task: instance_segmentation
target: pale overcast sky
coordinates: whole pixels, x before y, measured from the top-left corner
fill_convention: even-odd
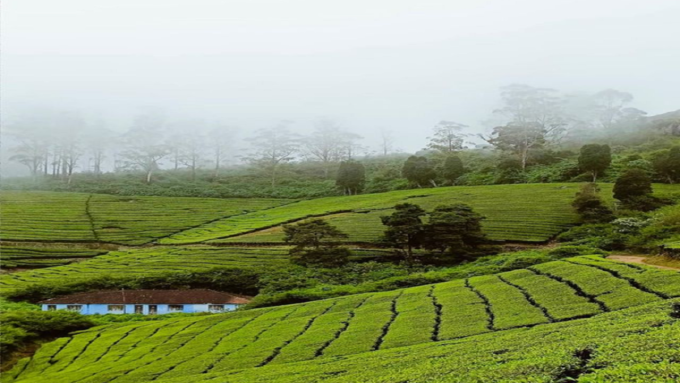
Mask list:
[[[481,130],[483,121],[497,105],[499,87],[514,82],[569,91],[614,88],[634,93],[636,107],[654,114],[680,109],[680,2],[676,0],[456,0],[441,1],[299,0],[4,0],[1,7],[2,110],[7,116],[24,107],[37,105],[99,113],[123,130],[132,116],[147,107],[163,109],[172,115],[221,119],[239,125],[245,133],[287,118],[306,130],[316,117],[332,117],[374,143],[380,127],[396,131],[398,147],[411,152],[423,147],[430,128],[441,119],[455,120]]]

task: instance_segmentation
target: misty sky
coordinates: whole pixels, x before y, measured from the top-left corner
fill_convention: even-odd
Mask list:
[[[308,130],[315,119],[330,116],[349,129],[366,137],[368,144],[376,143],[380,128],[391,129],[397,134],[396,146],[409,152],[421,149],[432,126],[441,119],[454,120],[481,130],[483,121],[498,104],[498,87],[514,82],[569,91],[614,88],[634,94],[634,106],[653,114],[680,109],[680,3],[676,0],[451,0],[445,1],[197,0],[7,0],[2,2],[2,105],[5,116],[26,107],[40,106],[86,111],[106,118],[115,129],[127,129],[134,114],[149,108],[160,109],[172,116],[218,119],[241,127],[244,137],[254,129],[275,124],[280,119],[293,120],[301,130]]]

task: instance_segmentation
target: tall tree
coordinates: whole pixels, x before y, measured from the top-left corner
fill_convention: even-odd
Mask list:
[[[326,179],[328,176],[330,164],[338,162],[343,157],[343,153],[345,142],[345,134],[337,123],[331,120],[325,119],[317,122],[314,131],[306,141],[307,152],[314,158],[322,163],[324,175]]]
[[[429,183],[436,187],[435,179],[436,177],[436,173],[428,161],[427,158],[418,156],[410,156],[405,162],[402,169],[402,176],[410,182],[418,187],[421,187]]]
[[[353,160],[362,152],[366,152],[366,147],[360,144],[359,142],[363,137],[360,135],[355,133],[344,131],[340,138],[342,144],[341,147],[341,160]]]
[[[203,159],[205,142],[204,132],[205,128],[205,123],[200,120],[186,120],[175,123],[171,126],[176,132],[168,138],[168,147],[173,157],[174,169],[177,170],[181,167],[188,169],[190,172],[192,182],[196,180],[196,172],[202,163]]]
[[[653,164],[655,171],[660,175],[666,178],[669,183],[673,183],[680,182],[680,146],[675,146],[666,152],[662,152],[654,159]]]
[[[360,193],[363,189],[365,182],[365,168],[360,162],[352,161],[343,161],[340,165],[336,180],[336,185],[342,190],[344,195],[351,195]]]
[[[484,218],[473,210],[470,206],[463,204],[454,204],[450,205],[444,205],[436,207],[429,215],[429,221],[424,227],[424,233],[423,248],[454,257],[466,256],[488,240],[482,231],[481,222]]]
[[[508,151],[517,155],[524,171],[527,165],[531,150],[541,148],[550,143],[558,141],[565,129],[565,119],[561,106],[561,100],[554,89],[536,88],[525,85],[516,84],[501,88],[501,97],[504,103],[503,108],[496,110],[495,114],[505,117],[508,122],[504,125],[495,127],[490,137],[481,137],[499,150]]]
[[[614,198],[615,198],[623,202],[631,201],[637,198],[650,196],[652,192],[652,186],[651,179],[644,170],[634,168],[628,170],[619,177],[616,181],[613,190]]]
[[[264,170],[270,176],[272,189],[276,187],[276,178],[280,165],[292,161],[299,150],[299,137],[288,129],[289,121],[281,121],[275,128],[263,129],[257,131],[255,136],[249,139],[253,150],[247,159],[251,164]]]
[[[427,148],[447,154],[453,153],[454,151],[461,150],[463,146],[465,135],[460,132],[468,126],[452,121],[441,121],[434,127],[434,135],[428,138],[430,141]]]
[[[421,246],[423,237],[423,225],[422,218],[427,213],[417,205],[406,203],[395,205],[395,212],[388,216],[381,217],[382,224],[387,226],[383,236],[383,241],[395,249],[399,255],[403,257],[406,262],[410,267],[414,262],[413,250]]]
[[[448,181],[452,184],[460,177],[465,173],[465,169],[462,161],[459,156],[455,155],[449,155],[445,160],[442,169],[442,177]]]
[[[213,177],[215,178],[219,177],[220,170],[228,157],[228,150],[231,148],[235,133],[235,128],[222,125],[218,125],[208,133],[209,140],[209,144],[212,149],[214,168]]]
[[[88,155],[91,162],[91,171],[98,177],[103,173],[103,165],[108,151],[112,149],[117,144],[117,137],[111,130],[106,127],[103,121],[99,120],[89,123],[87,128],[83,133],[83,148]],[[88,171],[90,168],[88,165]]]
[[[337,246],[337,240],[344,239],[349,236],[322,219],[314,219],[300,223],[289,225],[284,225],[285,242],[293,245],[289,252],[292,262],[307,266],[314,265],[325,267],[334,267],[341,266],[347,263],[350,252],[348,249]]]
[[[394,138],[391,130],[381,129],[380,132],[381,145],[380,148],[383,156],[386,156],[393,151]]]
[[[594,97],[596,110],[598,117],[598,121],[601,127],[607,130],[611,129],[618,120],[623,114],[623,107],[633,100],[633,96],[629,93],[611,89],[606,89],[595,94]]]
[[[123,167],[130,169],[137,169],[143,171],[146,175],[145,179],[147,183],[151,183],[153,172],[159,169],[159,161],[168,155],[169,150],[163,139],[163,132],[164,122],[159,116],[147,114],[137,117],[132,128],[123,137],[125,146],[123,150],[120,154],[123,162]]]
[[[589,144],[581,147],[578,160],[579,168],[583,171],[591,173],[592,177],[592,182],[596,182],[598,175],[604,172],[610,166],[612,158],[611,157],[611,148],[607,145]]]

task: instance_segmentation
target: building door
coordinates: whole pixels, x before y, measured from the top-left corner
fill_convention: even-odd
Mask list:
[[[135,305],[134,310],[135,314],[143,314],[143,305]]]
[[[149,305],[149,313],[150,315],[154,315],[157,314],[157,305]]]

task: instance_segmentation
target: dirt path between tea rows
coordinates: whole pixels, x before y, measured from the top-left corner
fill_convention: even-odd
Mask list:
[[[648,257],[641,256],[625,255],[611,255],[606,258],[609,259],[627,263],[638,264],[669,270],[680,271],[680,268],[650,264],[643,261]]]

